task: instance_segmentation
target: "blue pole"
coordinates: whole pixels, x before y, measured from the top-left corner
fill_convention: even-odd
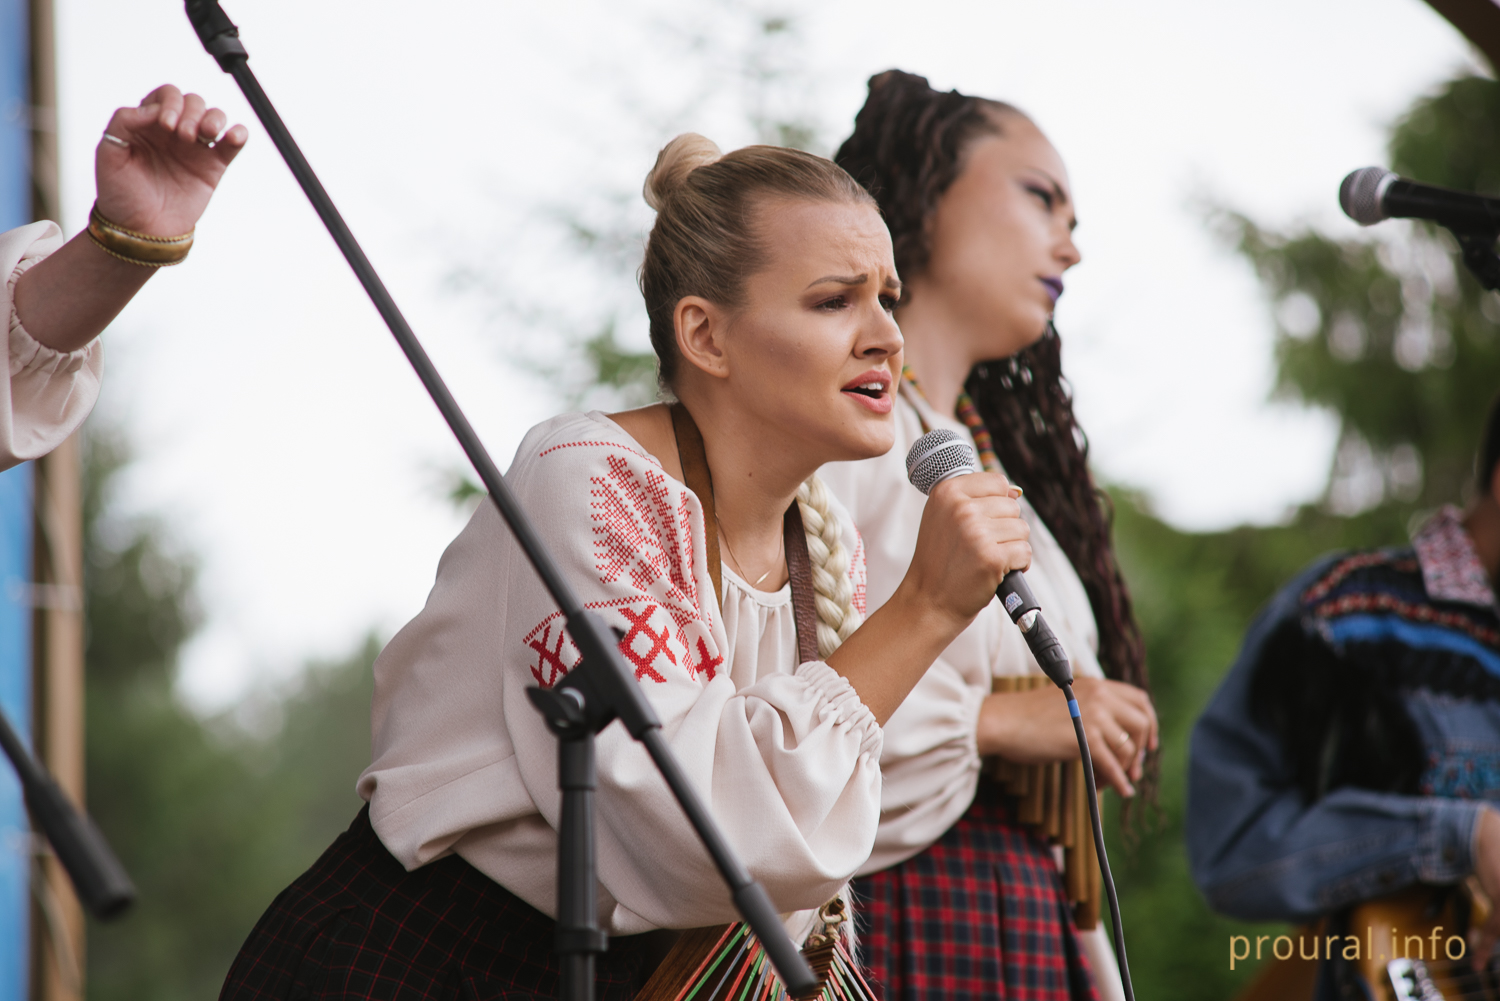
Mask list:
[[[31,637],[32,615],[33,469],[29,463],[0,474],[0,706],[23,740],[31,743]],[[27,0],[0,0],[0,232],[31,221],[30,38]],[[29,885],[31,869],[29,825],[19,785],[11,768],[0,766],[0,1001],[25,1001],[29,992]]]
[[[32,467],[29,463],[0,474],[0,600],[0,706],[24,742],[30,743],[31,607],[29,582],[32,576]],[[23,1001],[28,993],[30,841],[28,822],[19,783],[7,762],[0,769],[0,1001]]]

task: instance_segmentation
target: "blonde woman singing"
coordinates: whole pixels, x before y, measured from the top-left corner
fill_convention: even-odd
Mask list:
[[[678,402],[619,414],[565,414],[534,427],[519,448],[507,478],[586,604],[622,632],[621,651],[663,721],[665,735],[742,857],[800,935],[869,855],[880,817],[882,725],[936,657],[990,600],[1001,575],[1029,563],[1028,531],[1008,483],[997,474],[966,477],[934,490],[907,579],[880,611],[864,620],[863,559],[854,526],[813,474],[823,463],[888,451],[903,341],[891,315],[901,293],[889,236],[871,197],[831,161],[794,150],[753,146],[722,156],[705,138],[686,134],[664,148],[645,188],[657,215],[640,276],[663,385]],[[558,798],[554,740],[524,694],[529,685],[553,685],[577,660],[558,613],[490,505],[482,506],[443,558],[426,608],[394,638],[375,665],[374,759],[357,786],[369,805],[317,863],[274,902],[229,972],[224,999],[457,999],[553,997],[559,977],[553,950]],[[643,750],[616,726],[599,735],[597,814],[600,922],[615,939],[597,967],[603,997],[630,998],[645,979],[643,932],[729,922],[735,913],[711,861]],[[801,658],[789,562],[805,549],[815,592],[816,654]]]

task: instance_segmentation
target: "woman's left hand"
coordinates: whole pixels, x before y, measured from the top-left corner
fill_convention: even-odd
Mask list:
[[[1158,723],[1149,695],[1129,684],[1099,678],[1075,677],[1074,688],[1100,787],[1113,786],[1122,796],[1132,796],[1143,771],[1145,754],[1158,746]],[[1030,691],[997,693],[987,696],[981,708],[977,736],[980,755],[997,755],[1016,763],[1041,763],[1078,759],[1079,751],[1075,733],[1065,700],[1051,684]]]
[[[249,133],[243,124],[225,130],[227,115],[219,108],[209,108],[198,94],[183,94],[176,86],[164,85],[151,92],[137,107],[116,110],[96,150],[97,205],[101,216],[122,227],[152,236],[178,236],[194,229],[222,175],[246,143]]]

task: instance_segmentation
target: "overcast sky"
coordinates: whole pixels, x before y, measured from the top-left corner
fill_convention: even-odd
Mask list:
[[[1334,443],[1328,418],[1270,402],[1272,328],[1250,270],[1218,245],[1201,222],[1203,200],[1231,205],[1272,226],[1312,223],[1339,237],[1356,231],[1336,210],[1337,183],[1350,169],[1382,161],[1385,125],[1416,96],[1475,61],[1460,36],[1418,0],[1274,0],[1232,5],[1177,0],[893,3],[804,0],[796,5],[798,45],[778,51],[786,81],[771,97],[817,120],[829,145],[846,135],[870,74],[894,65],[929,76],[935,85],[1008,100],[1029,112],[1052,138],[1072,171],[1084,263],[1072,272],[1057,314],[1079,409],[1103,477],[1147,492],[1162,515],[1190,529],[1272,521],[1321,491]],[[108,332],[104,417],[124,424],[138,452],[120,495],[126,510],[162,516],[182,545],[201,555],[208,625],[187,651],[186,690],[201,706],[226,706],[248,685],[289,675],[306,657],[342,654],[369,628],[387,635],[421,607],[440,552],[462,524],[440,485],[463,457],[235,87],[201,49],[178,4],[58,0],[65,227],[78,229],[92,199],[92,148],[112,109],[167,81],[202,93],[251,127],[252,138],[200,225],[192,259],[155,279]],[[570,3],[227,0],[264,85],[503,468],[527,428],[566,406],[555,386],[516,358],[564,338],[558,331],[626,304],[626,340],[641,330],[620,281],[558,250],[558,213],[650,224],[635,194],[658,146],[688,127],[731,147],[753,140],[741,77],[755,14],[794,8],[706,2]],[[484,277],[484,286],[452,281],[460,270]]]

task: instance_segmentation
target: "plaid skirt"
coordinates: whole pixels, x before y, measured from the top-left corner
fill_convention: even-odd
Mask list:
[[[854,881],[860,960],[873,989],[886,1001],[1095,1001],[1097,997],[1087,959],[1083,954],[1054,857],[1044,839],[1015,823],[1015,804],[995,783],[982,778],[975,800],[966,813],[940,840],[921,853],[893,867]]]
[[[497,1001],[557,997],[561,967],[554,952],[554,921],[454,855],[409,872],[387,851],[370,826],[367,806],[315,864],[276,898],[251,933],[231,967],[220,1001]],[[612,938],[608,952],[596,959],[598,997],[610,1001],[629,1001],[644,983],[647,936]]]

